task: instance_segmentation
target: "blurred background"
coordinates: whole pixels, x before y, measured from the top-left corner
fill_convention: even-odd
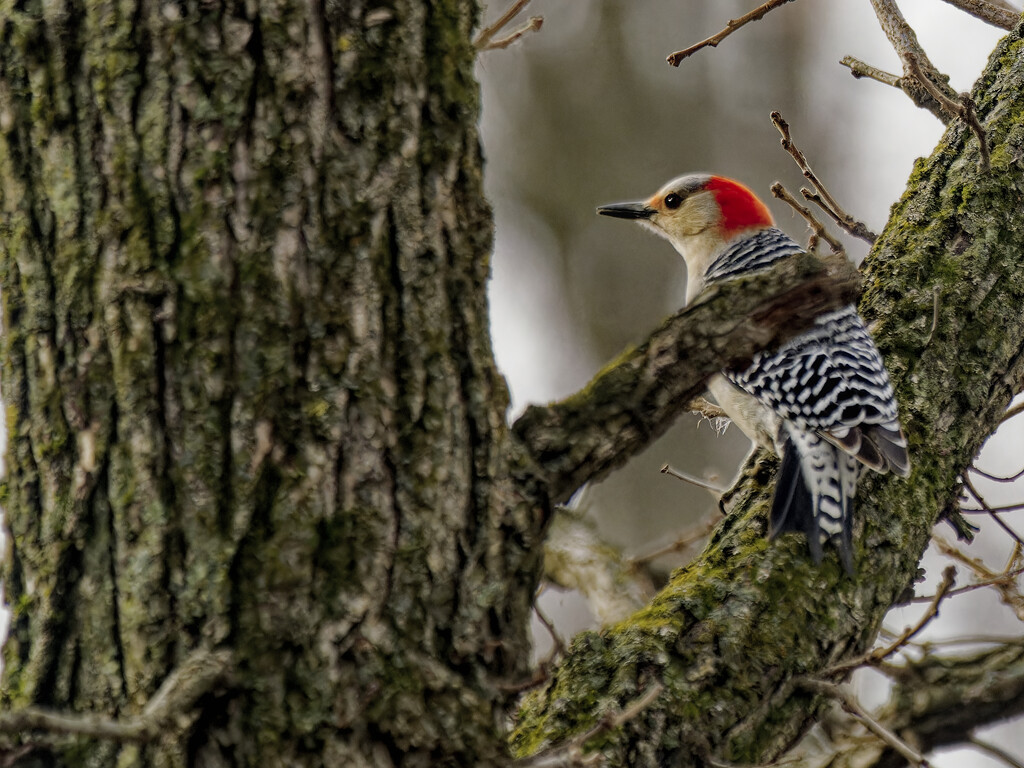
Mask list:
[[[856,80],[838,61],[847,54],[899,75],[901,68],[867,1],[788,3],[672,69],[664,57],[721,30],[727,21],[755,8],[758,0],[534,0],[510,29],[532,14],[544,16],[544,27],[504,50],[484,52],[479,57],[487,192],[495,211],[496,237],[490,299],[496,356],[513,394],[512,419],[530,403],[557,400],[577,390],[626,346],[640,342],[664,317],[682,306],[686,277],[683,262],[669,244],[626,222],[595,216],[597,204],[648,197],[668,179],[686,172],[707,171],[743,180],[768,202],[780,228],[806,243],[807,227],[786,205],[772,199],[768,187],[778,179],[796,194],[803,180],[768,117],[778,109],[791,125],[794,140],[843,207],[879,233],[918,156],[930,154],[944,127],[897,90],[870,80]],[[735,427],[721,435],[696,416],[684,415],[663,438],[623,469],[589,490],[586,507],[605,539],[631,553],[643,553],[671,540],[716,512],[716,501],[708,492],[658,473],[665,462],[727,486],[750,446]],[[938,0],[901,0],[901,8],[934,63],[958,91],[970,90],[1002,32]],[[1020,636],[1023,624],[991,589],[944,602],[940,619],[927,626],[925,638],[938,641],[978,634]],[[1012,475],[1024,465],[1024,417],[1006,424],[985,448],[979,466],[995,474]],[[548,590],[540,604],[563,636],[597,625],[582,599],[570,592]],[[1010,537],[980,516],[970,518],[983,529],[968,552],[1001,571],[1013,549]],[[935,757],[942,768],[1006,765],[972,750],[949,750]],[[1019,757],[1024,755],[1020,723],[999,725],[981,734]],[[991,505],[1024,501],[1024,485],[976,481]],[[860,671],[855,683],[865,705],[885,700],[884,677]],[[931,551],[923,562],[929,578],[917,594],[930,594],[947,560]],[[886,625],[897,632],[917,619],[919,606],[893,610]],[[868,250],[864,242],[841,236],[849,254],[859,262]],[[504,0],[487,7],[483,24],[491,23],[508,6]],[[544,653],[551,640],[538,622],[535,630],[537,653]],[[942,525],[936,532],[952,542],[952,530]],[[971,580],[961,567],[959,584]]]

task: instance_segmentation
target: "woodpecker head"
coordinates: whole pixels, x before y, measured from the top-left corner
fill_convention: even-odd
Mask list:
[[[598,214],[637,220],[672,242],[681,251],[689,238],[711,231],[724,243],[749,230],[773,226],[773,220],[767,208],[748,187],[724,177],[705,174],[692,174],[679,177],[669,182],[650,198],[644,201],[612,204],[598,207]]]
[[[773,220],[768,209],[749,188],[733,180],[708,174],[692,174],[679,177],[669,182],[650,198],[644,201],[611,204],[599,207],[596,212],[603,215],[635,220],[670,241],[686,262],[689,279],[688,296],[694,295],[703,284],[703,276],[714,257],[733,239],[759,229],[773,226]]]

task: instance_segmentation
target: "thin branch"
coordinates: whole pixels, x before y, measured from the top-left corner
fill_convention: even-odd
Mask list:
[[[968,475],[965,473],[962,478],[965,486],[976,499],[986,513],[1016,542],[1021,545],[1024,545],[1024,539],[1018,534],[998,516],[997,511],[1008,511],[1006,510],[996,510],[989,506],[986,501],[973,485]]]
[[[969,507],[964,507],[961,511],[965,514],[988,514],[1019,511],[1024,509],[1024,502],[995,506]]]
[[[807,190],[802,190],[804,197],[818,204],[835,222],[839,226],[852,235],[873,244],[878,237],[862,223],[858,221],[840,207],[838,203],[810,167],[806,158],[793,141],[789,124],[778,111],[773,111],[769,117],[781,135],[781,145],[793,158],[803,175],[819,193],[820,197],[814,197]]]
[[[946,92],[942,96],[947,101],[955,97],[955,92],[947,84],[947,80],[931,63],[919,42],[913,29],[907,22],[893,0],[871,0],[871,4],[881,27],[901,60],[905,74],[900,80],[900,87],[914,102],[917,106],[928,110],[945,124],[957,113],[944,110],[940,102],[932,96],[931,90],[941,88],[926,77],[927,83],[921,82],[911,74],[908,58],[919,64],[922,60],[938,82],[942,83]]]
[[[886,744],[895,750],[913,765],[928,768],[930,764],[925,757],[916,751],[902,739],[883,725],[866,711],[852,694],[840,686],[833,683],[810,679],[802,679],[799,684],[812,691],[829,697],[840,703],[844,710],[858,717],[870,731]]]
[[[980,560],[969,556],[937,536],[934,541],[939,551],[968,567],[981,579],[990,581],[988,585],[996,589],[1002,601],[1010,607],[1019,620],[1024,621],[1024,598],[1016,584],[1016,578],[1024,569],[1024,565],[1020,561],[1021,554],[1024,550],[1024,546],[1018,543],[1015,547],[1008,563],[1001,573],[996,574]]]
[[[680,552],[706,538],[717,524],[718,520],[714,517],[710,517],[702,523],[693,527],[680,535],[671,543],[648,552],[631,558],[628,562],[628,568],[638,568],[662,556]]]
[[[944,570],[941,581],[926,610],[914,625],[906,627],[902,633],[890,644],[881,648],[877,648],[857,658],[831,666],[825,672],[829,674],[846,671],[867,665],[876,665],[884,660],[903,647],[926,627],[938,615],[940,603],[948,596],[955,582],[956,570],[954,566],[950,565]]]
[[[1007,30],[1012,30],[1020,20],[1020,13],[1001,5],[983,0],[943,0],[946,2],[975,17],[992,25]]]
[[[539,621],[548,633],[552,641],[552,647],[544,659],[540,660],[530,677],[518,682],[498,684],[499,689],[507,693],[521,693],[542,684],[549,679],[552,667],[565,651],[564,641],[558,633],[553,623],[539,607],[536,601],[544,591],[543,585],[535,594],[533,609]]]
[[[685,49],[670,54],[667,58],[668,63],[677,68],[682,61],[705,47],[716,47],[720,42],[747,23],[758,20],[771,11],[793,0],[769,0],[757,8],[738,18],[729,20],[723,30]]]
[[[812,231],[812,237],[808,244],[808,250],[813,252],[819,239],[825,240],[834,254],[840,254],[845,252],[840,242],[827,232],[823,224],[816,219],[809,209],[801,205],[785,188],[781,183],[775,182],[770,188],[773,196],[786,202],[799,214],[803,217]]]
[[[552,641],[553,645],[550,653],[545,661],[549,664],[556,658],[564,654],[565,650],[565,645],[563,640],[557,631],[553,623],[540,608],[535,601],[533,609],[538,619],[548,633]],[[540,666],[546,666],[543,661]]]
[[[1008,409],[1001,419],[1000,424],[1002,424],[1019,415],[1024,412],[1024,400],[1022,402]]]
[[[925,74],[921,62],[924,54],[905,57],[905,61],[912,75],[945,110],[951,114],[960,117],[967,124],[978,140],[980,156],[979,166],[981,170],[988,170],[990,166],[990,152],[988,147],[987,134],[977,117],[976,106],[968,93],[960,93],[959,102],[948,99],[940,88]]]
[[[1014,756],[1002,748],[990,742],[981,739],[973,734],[967,736],[967,742],[983,752],[988,754],[1005,763],[1012,768],[1024,768],[1024,764]]]
[[[848,67],[851,71],[851,75],[856,79],[865,78],[872,79],[882,83],[896,88],[902,90],[902,79],[898,76],[872,66],[852,56],[846,56],[841,59],[840,64]]]
[[[991,474],[979,468],[973,464],[967,469],[991,481],[1002,483],[1012,483],[1024,476],[1024,468],[1013,475],[1009,476],[999,476]]]
[[[950,590],[947,594],[947,597],[951,597],[986,587],[1001,585],[1023,574],[1024,574],[1024,566],[1001,574],[992,576],[965,586]],[[915,597],[909,600],[910,603],[922,603],[934,600],[934,596],[927,596]]]
[[[661,695],[666,687],[660,682],[654,681],[642,695],[618,711],[605,714],[593,727],[574,737],[567,743],[530,757],[514,761],[512,765],[516,768],[565,768],[589,764],[593,758],[583,756],[583,746],[594,738],[624,725],[637,717]]]
[[[660,472],[693,485],[710,491],[718,497],[725,493],[726,489],[721,487],[706,480],[674,468],[665,463],[660,470]]]
[[[479,51],[506,47],[527,32],[530,31],[529,27],[536,22],[536,29],[539,29],[542,22],[542,17],[533,17],[524,25],[506,37],[492,43],[493,38],[513,20],[529,4],[530,0],[514,0],[494,23],[482,29],[474,41],[473,46]]]
[[[528,33],[541,30],[544,19],[540,16],[532,16],[524,24],[512,31],[509,35],[493,41],[488,44],[480,50],[486,51],[506,48]]]
[[[182,716],[191,714],[200,698],[228,679],[232,656],[226,651],[211,652],[203,649],[195,651],[169,675],[148,703],[141,714],[135,717],[117,719],[95,714],[65,713],[30,707],[0,715],[0,732],[9,733],[40,731],[122,741],[143,742],[155,739],[170,729],[174,729]]]

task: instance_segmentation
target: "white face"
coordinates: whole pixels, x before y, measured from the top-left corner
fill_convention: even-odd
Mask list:
[[[712,193],[703,189],[710,177],[704,174],[691,174],[674,179],[666,184],[653,196],[646,201],[646,206],[654,212],[643,222],[651,230],[671,241],[678,250],[683,251],[687,239],[699,234],[719,224],[721,216],[719,207]]]

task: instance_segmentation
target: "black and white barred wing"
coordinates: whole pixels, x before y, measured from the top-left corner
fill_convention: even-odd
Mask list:
[[[757,354],[748,370],[727,374],[735,384],[750,393],[785,420],[802,429],[814,432],[876,471],[892,471],[903,476],[909,474],[909,462],[892,387],[880,355],[853,305],[818,317],[811,330],[792,340],[775,352]]]

